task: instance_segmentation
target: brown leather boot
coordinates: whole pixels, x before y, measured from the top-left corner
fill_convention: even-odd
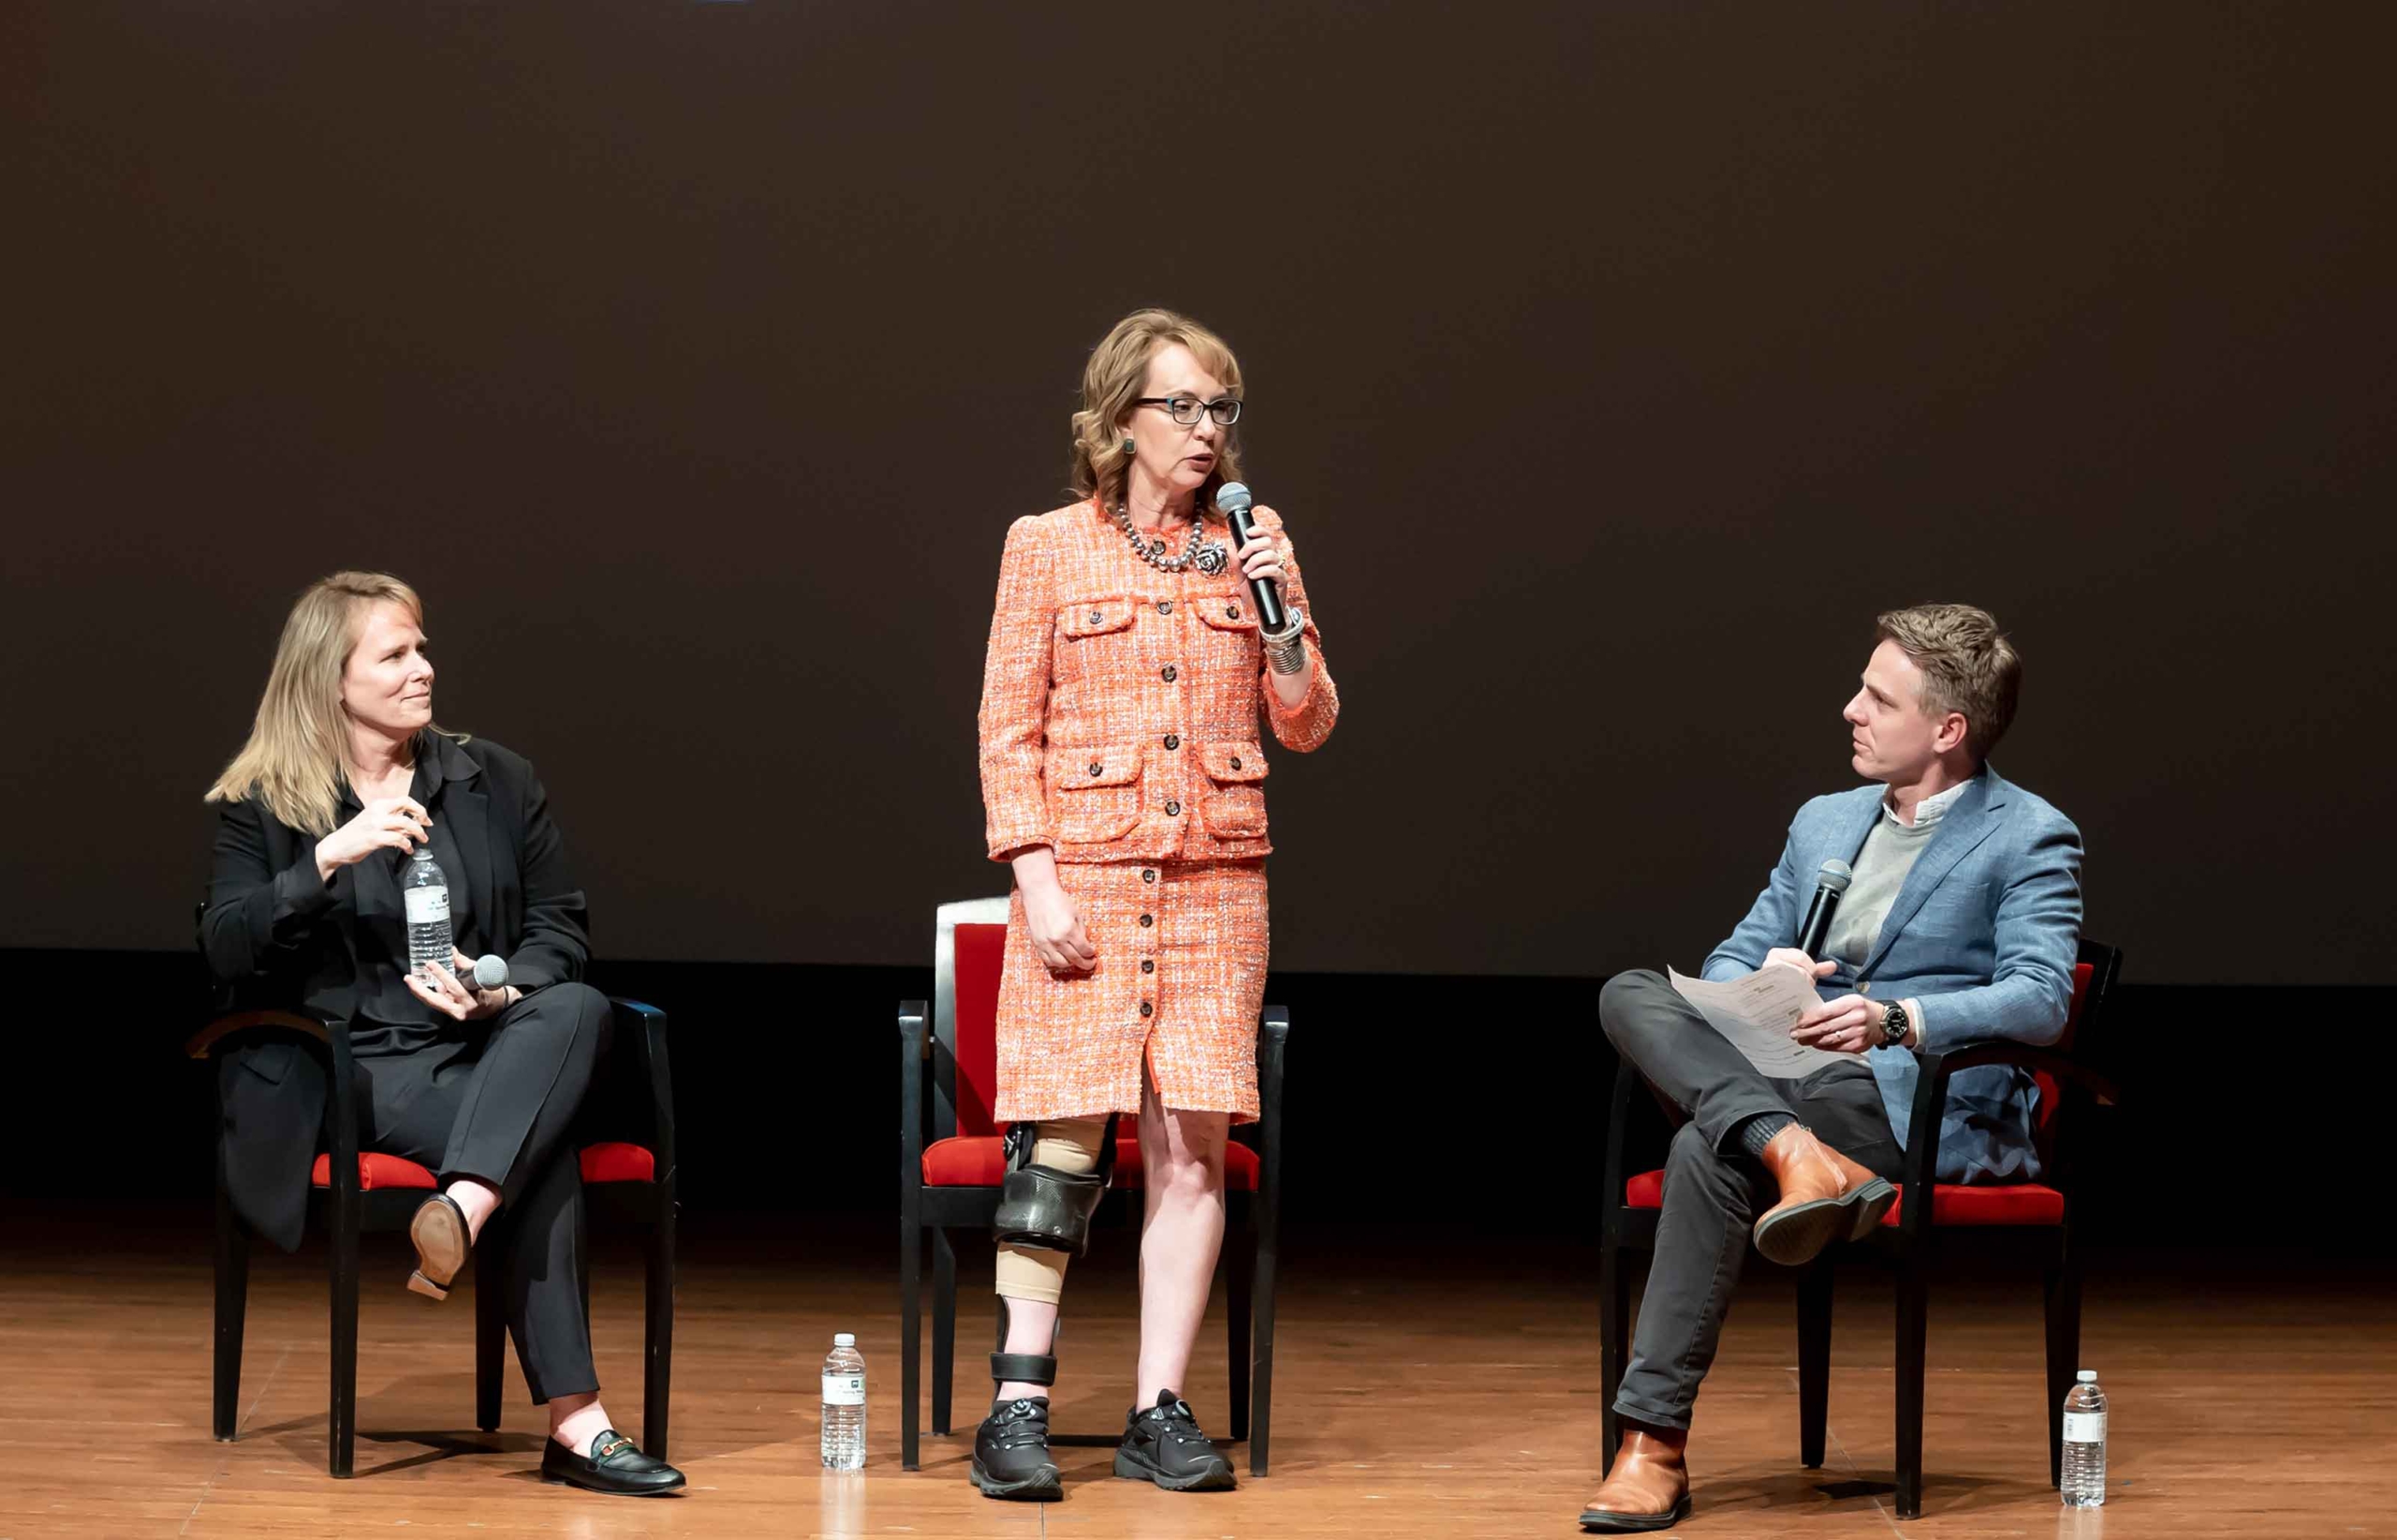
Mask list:
[[[1690,1508],[1687,1474],[1684,1458],[1686,1431],[1625,1429],[1612,1469],[1579,1519],[1583,1531],[1597,1533],[1644,1533],[1668,1529],[1688,1515]]]
[[[1790,1267],[1809,1262],[1835,1239],[1860,1239],[1869,1234],[1897,1198],[1890,1183],[1819,1140],[1803,1124],[1793,1124],[1773,1137],[1759,1157],[1779,1186],[1782,1200],[1757,1220],[1753,1234],[1756,1249],[1769,1260]]]

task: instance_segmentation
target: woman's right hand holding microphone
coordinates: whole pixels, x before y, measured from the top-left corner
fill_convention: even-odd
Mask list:
[[[431,821],[426,809],[408,797],[379,798],[366,804],[360,813],[318,842],[315,861],[321,880],[329,883],[337,869],[359,862],[378,849],[389,848],[407,853],[427,841]]]

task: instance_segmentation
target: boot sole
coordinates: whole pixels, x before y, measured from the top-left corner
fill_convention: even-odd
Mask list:
[[[1146,1464],[1120,1448],[1113,1460],[1113,1474],[1117,1478],[1149,1481],[1168,1491],[1206,1491],[1232,1489],[1236,1485],[1236,1477],[1228,1464],[1219,1460],[1217,1465],[1185,1476],[1171,1476]]]
[[[1886,1180],[1876,1179],[1837,1198],[1821,1200],[1769,1214],[1757,1222],[1753,1238],[1757,1251],[1772,1263],[1797,1267],[1814,1259],[1835,1239],[1860,1239],[1871,1233],[1896,1200],[1896,1191]]]
[[[1649,1533],[1669,1528],[1687,1517],[1691,1510],[1691,1499],[1685,1492],[1669,1512],[1650,1515],[1625,1514],[1597,1510],[1585,1510],[1579,1521],[1584,1531],[1590,1533]]]
[[[977,1458],[970,1465],[970,1480],[985,1497],[997,1500],[1047,1502],[1061,1500],[1063,1495],[1060,1475],[1054,1467],[1046,1467],[1033,1476],[1016,1481],[1004,1481],[992,1476]]]

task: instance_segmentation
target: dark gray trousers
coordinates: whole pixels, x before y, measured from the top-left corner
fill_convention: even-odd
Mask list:
[[[1861,1058],[1827,1067],[1801,1080],[1776,1079],[1761,1074],[1657,973],[1640,971],[1614,975],[1600,992],[1600,1019],[1610,1041],[1682,1119],[1668,1157],[1654,1251],[1615,1409],[1625,1417],[1654,1426],[1686,1430],[1700,1383],[1713,1360],[1756,1216],[1779,1199],[1772,1178],[1742,1146],[1738,1125],[1760,1112],[1793,1115],[1821,1139],[1878,1175],[1895,1179],[1903,1162],[1874,1077]]]
[[[500,1249],[478,1260],[478,1288],[487,1281],[505,1289],[507,1323],[534,1402],[597,1389],[584,1301],[583,1199],[578,1157],[565,1137],[590,1085],[612,1019],[607,998],[586,984],[563,982],[525,996],[490,1023],[469,1023],[463,1034],[403,1054],[359,1058],[355,1065],[368,1105],[360,1108],[364,1147],[434,1167],[443,1181],[471,1176],[499,1189],[504,1204],[483,1239]]]

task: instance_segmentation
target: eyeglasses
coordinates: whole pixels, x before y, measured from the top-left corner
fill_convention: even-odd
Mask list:
[[[1161,405],[1168,410],[1173,421],[1182,426],[1196,426],[1202,415],[1210,417],[1218,426],[1231,427],[1239,420],[1243,403],[1240,399],[1226,397],[1204,403],[1190,397],[1175,396],[1161,398],[1137,398],[1134,405]]]

